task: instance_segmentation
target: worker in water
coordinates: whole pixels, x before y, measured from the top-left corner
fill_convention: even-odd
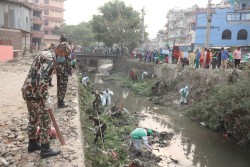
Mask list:
[[[109,108],[111,104],[111,95],[114,95],[114,93],[108,89],[106,89],[103,93],[102,104],[103,106],[107,105]]]
[[[85,87],[86,86],[90,83],[89,77],[87,76],[85,77],[83,77],[82,79],[82,83]]]
[[[180,102],[182,106],[183,102],[185,104],[187,104],[187,97],[189,93],[189,89],[188,86],[183,87],[185,88],[180,89],[180,93],[181,95]]]
[[[150,150],[152,151],[153,147],[148,144],[148,136],[153,135],[153,133],[151,129],[145,130],[147,129],[141,128],[137,128],[131,132],[130,135],[131,140],[137,152],[137,155],[141,155],[141,144],[143,140],[144,145]]]

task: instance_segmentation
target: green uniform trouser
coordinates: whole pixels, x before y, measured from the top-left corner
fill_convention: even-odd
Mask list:
[[[50,126],[51,122],[48,111],[43,110],[45,109],[45,108],[44,104],[40,101],[36,102],[26,101],[27,103],[29,120],[28,127],[28,135],[29,139],[35,139],[37,138],[36,134],[37,130],[37,126],[41,127],[40,128],[40,140],[41,144],[44,144],[49,142],[49,137],[48,133]]]
[[[68,77],[69,76],[65,76],[57,75],[57,94],[58,100],[62,101],[64,100],[67,89]]]

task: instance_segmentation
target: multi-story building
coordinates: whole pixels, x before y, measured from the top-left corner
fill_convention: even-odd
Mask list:
[[[59,41],[59,36],[51,35],[51,31],[55,28],[53,27],[60,27],[63,25],[64,21],[63,17],[64,11],[64,1],[66,0],[44,0],[45,4],[44,19],[45,19],[44,30],[45,35],[44,38],[44,47],[48,47],[51,43],[51,42],[58,43]]]
[[[44,24],[44,13],[45,7],[44,0],[30,0],[32,1],[28,1],[32,4],[32,10],[33,8],[32,15],[32,50],[42,50],[43,48],[43,44],[44,32],[43,28]]]
[[[189,45],[191,46],[194,42],[195,30],[194,32],[195,22],[196,10],[197,6],[193,6],[192,8],[188,9],[174,9],[170,10],[167,14],[167,18],[168,20],[166,26],[165,24],[166,30],[166,39],[170,46],[178,44],[179,45]]]
[[[64,8],[63,10],[64,0],[0,0],[0,43],[12,43],[15,50],[23,50],[26,45],[27,50],[31,49],[34,50],[41,50],[48,47],[53,42],[58,44],[60,36],[55,35],[51,35],[51,31],[55,26],[60,27],[64,21],[63,16]]]
[[[51,32],[56,26],[58,27],[62,26],[62,25],[64,21],[63,16],[64,8],[64,1],[66,0],[33,0],[33,31],[34,29],[33,35],[32,42],[34,46],[40,48],[40,47],[45,48],[49,47],[52,42],[57,43],[59,42],[59,36],[53,35],[52,36]]]
[[[250,35],[249,37],[250,29],[250,4],[249,0],[240,0],[240,2],[238,5],[225,8],[218,8],[212,9],[212,20],[210,30],[211,28],[210,39],[210,47],[232,47],[243,46],[246,50],[250,44]],[[196,30],[195,47],[204,47],[206,38],[207,13],[208,11],[204,10],[197,13],[197,18],[196,16],[197,23]]]
[[[28,51],[30,47],[31,35],[31,28],[32,6],[21,1],[11,0],[1,0],[0,3],[0,45],[12,45],[14,50],[23,50],[25,47]]]

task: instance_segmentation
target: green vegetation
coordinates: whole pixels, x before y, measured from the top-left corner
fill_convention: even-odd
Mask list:
[[[129,79],[129,76],[123,73],[116,73],[106,78],[106,80],[115,80],[115,82],[116,84],[122,86],[120,87],[125,87],[130,89],[137,95],[147,96],[147,97],[151,95],[152,93],[151,89],[154,85],[156,81],[154,79],[150,79],[146,78],[143,82],[140,78],[138,74],[138,84],[137,82],[133,83],[133,81]]]
[[[195,104],[189,109],[188,114],[191,118],[193,120],[197,122],[204,122],[206,126],[210,129],[215,130],[224,130],[230,135],[231,135],[238,140],[240,144],[247,144],[250,140],[250,102],[249,104],[250,98],[250,81],[249,77],[236,82],[231,84],[215,87],[203,98],[203,100]]]
[[[135,11],[131,6],[127,7],[123,1],[116,0],[105,3],[103,6],[102,5],[99,9],[99,15],[94,15],[92,20],[90,22],[93,31],[95,35],[95,37],[99,42],[103,42],[106,46],[111,47],[115,44],[121,47],[128,47],[129,49],[133,48],[132,49],[136,48],[139,44],[140,40],[140,33],[141,25],[139,12]]]
[[[79,100],[80,104],[81,116],[82,130],[84,135],[85,149],[84,147],[85,157],[85,163],[86,167],[98,166],[99,167],[117,167],[121,165],[121,164],[125,164],[129,162],[128,153],[128,135],[136,126],[135,122],[132,117],[127,117],[129,116],[124,115],[120,118],[113,119],[103,113],[98,116],[107,124],[107,129],[105,132],[105,141],[103,146],[102,140],[99,138],[96,144],[93,144],[94,139],[95,135],[92,128],[94,128],[94,123],[87,118],[91,115],[97,116],[97,112],[93,109],[92,104],[94,97],[91,93],[90,89],[85,89],[79,81],[79,89],[78,87],[79,95]],[[112,152],[117,152],[117,157],[112,156]]]
[[[152,80],[148,80],[144,82],[139,81],[138,83],[132,83],[134,82],[126,78],[124,78],[121,83],[122,87],[126,87],[131,89],[134,93],[138,95],[149,96],[152,94],[151,88],[153,87],[155,82]]]

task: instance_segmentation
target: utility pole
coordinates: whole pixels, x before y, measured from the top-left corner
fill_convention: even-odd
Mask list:
[[[143,50],[143,45],[145,40],[144,33],[145,35],[145,30],[144,19],[145,13],[146,15],[145,11],[144,6],[142,10],[141,9],[142,13],[141,24],[141,46]]]
[[[212,16],[211,5],[211,1],[213,0],[208,0],[207,13],[207,22],[206,31],[206,35],[205,48],[209,48],[210,44],[210,40],[211,26]]]

